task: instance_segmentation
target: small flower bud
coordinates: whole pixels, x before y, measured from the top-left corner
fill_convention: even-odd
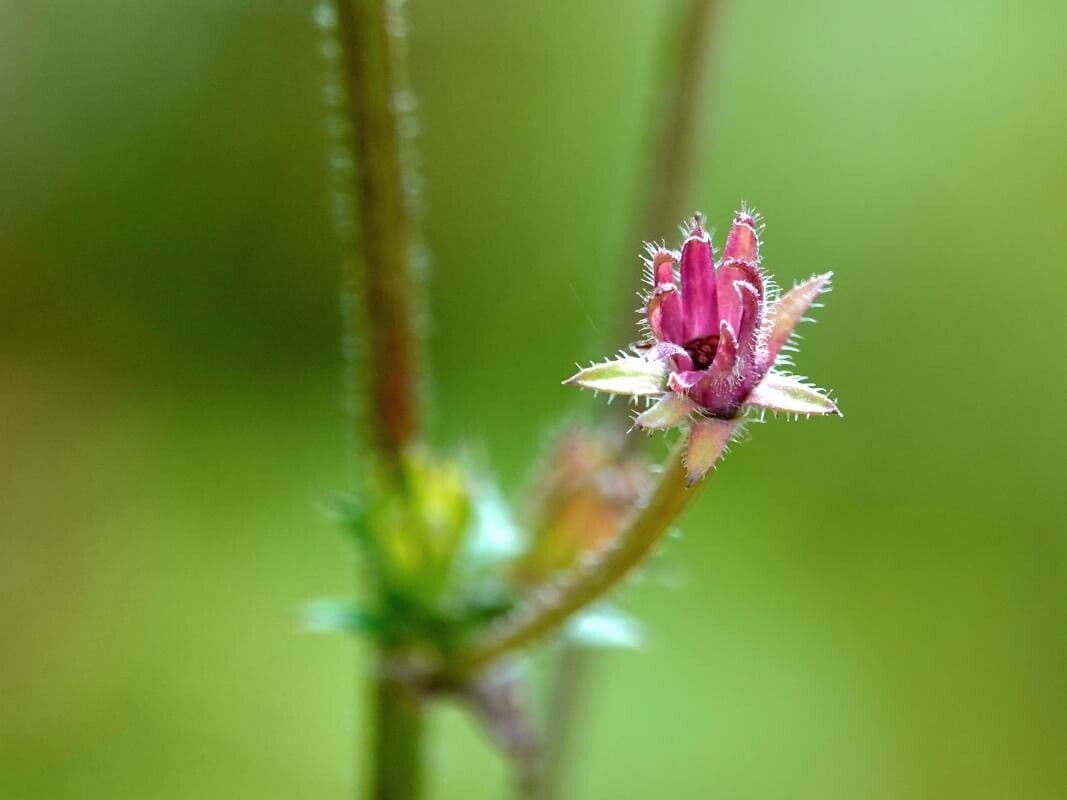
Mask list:
[[[530,527],[532,539],[530,549],[517,567],[517,578],[528,585],[541,583],[552,574],[576,565],[583,554],[602,548],[620,532],[626,519],[651,482],[649,463],[642,455],[623,450],[621,438],[597,430],[576,428],[563,435],[550,451],[545,461],[539,484],[533,493]]]

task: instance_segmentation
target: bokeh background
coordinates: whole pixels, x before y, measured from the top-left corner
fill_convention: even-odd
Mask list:
[[[742,198],[767,216],[765,262],[783,285],[830,266],[837,289],[806,334],[800,367],[839,395],[847,419],[759,425],[687,516],[681,538],[620,599],[649,623],[645,650],[597,657],[569,784],[575,798],[1063,798],[1067,792],[1067,550],[1063,480],[1067,255],[1067,6],[1059,2],[722,2],[691,203],[723,228]],[[0,797],[12,798],[350,797],[356,772],[365,649],[344,638],[301,633],[295,620],[302,601],[351,593],[354,555],[315,505],[347,475],[322,60],[311,0],[146,2],[2,0],[0,25]],[[516,493],[530,460],[562,414],[600,415],[603,402],[558,386],[570,366],[616,345],[619,288],[637,280],[633,220],[640,203],[663,26],[675,4],[625,0],[525,4],[411,0],[412,79],[419,98],[432,327],[429,343],[435,441],[474,447]],[[456,709],[434,715],[434,798],[501,797],[507,776],[479,734]]]

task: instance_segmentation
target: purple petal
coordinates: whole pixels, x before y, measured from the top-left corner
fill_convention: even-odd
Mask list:
[[[692,370],[693,366],[692,359],[687,351],[682,347],[676,344],[669,342],[660,342],[653,347],[646,356],[651,359],[660,360],[666,360],[671,359],[675,370],[683,371]]]
[[[707,371],[697,370],[684,370],[686,371],[675,372],[670,375],[668,379],[668,388],[677,393],[686,393],[708,375]]]
[[[797,377],[770,372],[765,377],[748,396],[746,404],[774,411],[802,415],[842,415],[835,403],[820,390],[804,383]]]
[[[652,273],[655,277],[656,286],[664,284],[674,285],[674,261],[679,259],[673,252],[659,247],[657,250],[650,251],[652,259]]]
[[[728,373],[733,369],[738,353],[738,340],[732,327],[724,320],[720,325],[720,332],[718,346],[715,357],[710,368],[709,372]]]
[[[833,273],[826,273],[814,277],[796,286],[780,298],[771,309],[771,329],[767,344],[768,348],[767,358],[769,366],[773,364],[781,349],[788,341],[795,327],[802,319],[820,293],[828,289]]]
[[[658,249],[652,255],[652,263],[654,279],[657,286],[665,284],[669,284],[673,286],[675,282],[674,267],[675,255],[671,251],[663,249]]]
[[[701,479],[719,460],[738,425],[735,421],[705,418],[695,422],[691,429],[686,458],[687,485],[691,487]]]
[[[742,308],[742,319],[739,334],[739,352],[738,359],[742,376],[740,391],[741,396],[752,388],[762,377],[767,368],[767,360],[762,349],[760,340],[763,324],[763,307],[757,289],[747,282],[738,281],[734,283],[734,288],[741,302]]]
[[[765,292],[763,276],[756,264],[748,261],[724,260],[719,268],[716,281],[719,314],[721,319],[727,321],[735,331],[740,333],[743,304],[742,298],[734,287],[735,282],[747,283],[755,289],[758,303],[762,305]]]
[[[668,250],[658,249],[652,255],[652,264],[654,284],[653,291],[649,298],[646,310],[646,317],[653,335],[660,341],[682,342],[682,315],[681,298],[676,286],[674,270],[675,254]]]
[[[759,263],[759,240],[756,228],[756,220],[754,216],[746,211],[740,211],[735,214],[723,253],[723,261],[737,260],[755,263]]]
[[[684,341],[683,332],[681,297],[679,293],[672,284],[659,284],[649,299],[646,311],[646,317],[650,328],[656,339],[662,342],[671,342],[680,343]]]
[[[715,331],[718,323],[715,285],[714,258],[710,238],[700,223],[699,217],[692,233],[683,245],[681,255],[681,288],[683,296],[683,342],[707,336]]]

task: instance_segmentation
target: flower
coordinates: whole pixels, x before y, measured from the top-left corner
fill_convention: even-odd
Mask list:
[[[829,288],[832,273],[814,276],[780,296],[760,266],[759,217],[745,208],[736,213],[720,260],[716,265],[711,240],[698,213],[679,253],[649,244],[647,265],[652,289],[645,302],[645,320],[650,338],[641,347],[643,355],[626,355],[579,371],[564,383],[635,397],[658,398],[652,406],[635,418],[635,427],[658,431],[687,423],[690,429],[690,482],[696,482],[714,463],[737,428],[736,421],[750,408],[796,415],[841,415],[837,405],[822,391],[783,370],[789,364],[786,351],[794,330],[819,295]]]

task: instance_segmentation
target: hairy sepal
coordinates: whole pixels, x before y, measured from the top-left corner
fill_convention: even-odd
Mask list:
[[[683,395],[670,392],[665,394],[651,407],[636,417],[634,421],[634,427],[649,430],[663,430],[676,426],[689,416],[697,406],[694,401]]]
[[[747,405],[776,412],[806,416],[817,415],[842,415],[834,402],[819,389],[805,383],[799,378],[774,372],[770,372],[750,394],[747,400]]]
[[[686,455],[687,486],[692,487],[704,477],[718,462],[735,432],[739,423],[735,420],[726,420],[714,418],[700,418],[692,423]]]
[[[592,365],[580,371],[563,382],[567,385],[576,385],[596,391],[613,394],[635,396],[650,396],[665,392],[668,368],[664,362],[637,357],[624,356],[615,360]]]
[[[767,339],[768,363],[772,365],[783,347],[787,344],[796,326],[803,318],[820,294],[829,289],[833,273],[829,272],[824,274],[815,276],[799,284],[780,297],[771,309],[769,331]]]

